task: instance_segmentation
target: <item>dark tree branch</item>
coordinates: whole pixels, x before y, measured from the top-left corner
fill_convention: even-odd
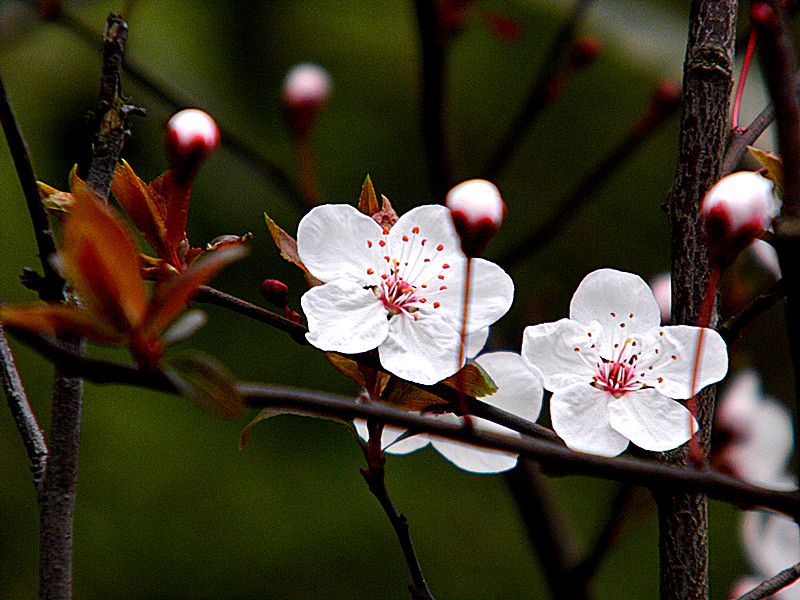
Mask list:
[[[444,115],[444,87],[445,83],[444,70],[446,40],[440,26],[436,2],[429,0],[415,0],[417,22],[420,40],[422,70],[421,93],[421,119],[423,140],[427,158],[432,195],[436,201],[443,202],[446,194],[453,184],[453,178],[445,132]]]
[[[762,60],[766,81],[774,104],[780,154],[784,165],[783,202],[781,213],[774,221],[775,236],[773,243],[777,251],[786,293],[785,313],[790,352],[794,369],[795,399],[800,401],[800,266],[796,258],[800,255],[800,112],[794,90],[793,75],[796,71],[795,55],[783,15],[781,2],[758,2],[752,6],[751,15],[754,25],[758,27],[762,42]],[[795,439],[800,439],[800,419],[795,418]],[[800,444],[796,444],[795,451],[800,457]]]
[[[783,588],[791,584],[800,579],[800,563],[799,563],[782,571],[773,577],[765,581],[750,591],[735,599],[736,600],[762,600],[774,594]]]
[[[573,45],[576,31],[583,22],[587,9],[593,0],[575,0],[571,10],[559,29],[545,55],[538,74],[520,110],[490,156],[481,174],[482,178],[492,180],[501,173],[520,144],[526,137],[534,121],[544,108],[550,104],[558,81],[568,74],[565,70],[565,61]]]
[[[678,106],[677,99],[660,88],[656,92],[645,114],[635,122],[616,146],[587,174],[583,177],[572,191],[558,202],[557,207],[546,221],[513,247],[498,258],[497,262],[506,268],[512,268],[544,247],[554,239],[589,200],[593,198],[602,184],[609,180],[621,165],[638,151],[642,144],[647,140],[674,114]]]
[[[536,551],[549,583],[554,600],[587,600],[591,597],[585,585],[587,578],[582,581],[573,576],[573,572],[580,562],[582,552],[566,514],[550,483],[542,473],[539,465],[529,458],[520,458],[517,465],[506,474],[506,479],[513,494],[519,511],[523,518],[529,539]]]
[[[31,408],[12,353],[3,329],[0,325],[0,366],[2,370],[3,385],[9,407],[26,450],[30,463],[30,467],[33,474],[33,482],[37,493],[41,493],[48,455],[48,450],[43,433],[36,417]]]
[[[729,100],[731,92],[737,4],[735,0],[692,0],[690,22],[684,72],[682,112],[677,173],[668,202],[672,236],[672,296],[673,324],[697,324],[706,294],[711,272],[699,209],[702,198],[709,187],[719,178],[727,132]],[[677,492],[660,489],[655,494],[659,514],[660,600],[696,599],[706,600],[708,596],[707,500],[705,494],[688,490]],[[714,386],[704,389],[697,397],[697,418],[700,428],[700,448],[707,454],[714,404]],[[688,465],[688,449],[685,445],[662,455],[664,460],[675,465]]]

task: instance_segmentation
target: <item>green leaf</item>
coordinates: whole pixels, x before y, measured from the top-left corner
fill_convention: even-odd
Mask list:
[[[241,416],[245,409],[245,404],[235,385],[234,376],[224,366],[210,356],[198,352],[172,359],[169,364],[171,369],[165,370],[165,374],[183,396],[219,417],[231,419]]]
[[[470,396],[479,398],[493,394],[498,391],[498,387],[485,371],[474,361],[468,360],[466,365],[459,372],[444,380],[443,383],[454,389],[459,390]]]
[[[369,175],[367,175],[362,188],[358,206],[359,211],[366,215],[371,217],[380,211],[375,191]]]
[[[754,157],[768,172],[768,176],[776,185],[778,193],[782,198],[784,187],[783,167],[782,160],[778,156],[748,145],[748,149]]]

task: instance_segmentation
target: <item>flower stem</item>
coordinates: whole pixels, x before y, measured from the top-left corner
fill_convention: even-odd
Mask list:
[[[732,110],[731,123],[731,129],[737,131],[741,129],[738,124],[739,118],[740,107],[744,89],[758,36],[758,29],[752,28],[749,36],[748,43],[743,61],[741,73],[737,86]]]
[[[461,413],[465,418],[465,427],[472,428],[474,424],[469,414],[470,410],[469,402],[466,394],[464,390],[465,378],[465,372],[462,367],[465,361],[465,351],[468,316],[471,274],[472,268],[472,257],[467,257],[465,269],[464,298],[459,345],[458,368],[458,397],[459,409]]]

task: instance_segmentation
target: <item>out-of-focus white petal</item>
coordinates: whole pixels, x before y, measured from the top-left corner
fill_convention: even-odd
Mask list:
[[[662,395],[650,387],[626,394],[608,404],[610,426],[641,448],[652,451],[664,451],[674,449],[688,441],[693,433],[698,428],[697,423],[687,408],[675,401]]]

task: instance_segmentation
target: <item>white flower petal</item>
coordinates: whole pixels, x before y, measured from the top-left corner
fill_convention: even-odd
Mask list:
[[[692,391],[692,382],[696,352],[701,328],[687,325],[679,325],[657,328],[648,333],[642,341],[644,351],[636,363],[636,370],[642,380],[669,398],[686,399],[711,384],[721,380],[727,372],[728,366],[727,348],[723,339],[716,331],[706,328],[695,387]]]
[[[406,380],[427,385],[436,383],[455,373],[460,367],[458,361],[460,334],[436,314],[424,314],[420,316],[416,313],[420,317],[416,321],[413,315],[398,314],[389,320],[389,333],[385,340],[378,348],[381,364],[390,372]]]
[[[298,226],[297,242],[300,259],[312,275],[323,282],[344,278],[366,285],[373,280],[366,272],[372,263],[372,256],[367,245],[368,240],[382,236],[382,229],[375,221],[352,206],[344,204],[328,204],[315,207],[303,217]]]
[[[431,437],[431,442],[434,448],[455,465],[464,470],[476,473],[497,473],[509,470],[516,465],[518,456],[507,452],[490,449],[436,437]]]
[[[601,269],[588,274],[582,281],[573,296],[570,306],[570,319],[587,324],[593,321],[598,321],[607,335],[614,341],[625,339],[633,334],[641,334],[660,325],[660,310],[651,290],[645,281],[637,275],[610,269]]]
[[[350,354],[367,351],[376,347],[386,339],[389,329],[386,310],[370,290],[362,288],[359,284],[345,280],[336,280],[308,290],[301,298],[301,306],[308,321],[309,331],[306,336],[310,343],[321,350],[342,352]]]
[[[408,454],[424,447],[429,444],[429,439],[427,435],[421,434],[409,437],[397,442],[396,441],[406,433],[406,429],[390,425],[385,425],[383,431],[381,439],[381,447],[387,453],[401,455]],[[360,419],[355,419],[354,425],[358,434],[364,441],[368,441],[369,435],[366,420]]]
[[[688,441],[697,427],[697,423],[686,407],[651,388],[647,388],[630,392],[608,404],[610,426],[641,448],[652,451],[664,451],[674,449]]]
[[[524,331],[521,354],[525,361],[542,375],[545,388],[552,391],[560,390],[578,383],[588,385],[597,371],[596,365],[601,361],[596,348],[592,348],[592,339],[598,335],[591,327],[569,319],[563,319],[555,322],[526,327]]]
[[[770,577],[782,570],[800,561],[800,537],[797,524],[791,519],[783,515],[766,511],[749,511],[742,516],[740,531],[745,552],[747,557],[759,573],[765,577]],[[788,598],[800,596],[784,596]]]
[[[424,205],[416,207],[402,215],[391,229],[388,236],[394,247],[399,247],[402,242],[403,236],[411,236],[414,232],[414,228],[419,228],[419,235],[423,238],[428,240],[427,244],[438,246],[440,243],[443,247],[439,255],[445,260],[466,260],[460,249],[460,241],[451,220],[449,209],[441,205]]]
[[[532,422],[537,421],[541,409],[543,390],[541,381],[538,374],[529,369],[520,355],[512,352],[494,352],[479,356],[476,361],[487,373],[497,385],[499,389],[496,393],[481,399],[486,403],[516,415]]]
[[[489,327],[485,327],[467,335],[465,341],[465,356],[469,358],[477,355],[483,348],[489,336]]]
[[[551,420],[554,429],[569,447],[578,451],[605,456],[618,456],[628,447],[628,439],[612,428],[609,423],[608,402],[610,395],[583,382],[554,393],[550,401]]]

